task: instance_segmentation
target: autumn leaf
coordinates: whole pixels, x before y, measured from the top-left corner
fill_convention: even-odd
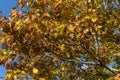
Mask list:
[[[68,28],[69,31],[74,32],[75,27],[70,25]]]
[[[40,71],[36,68],[33,68],[32,72],[33,70],[33,74],[34,72],[35,74],[39,72]]]
[[[4,17],[0,16],[0,21],[3,21],[4,19]]]
[[[96,27],[100,28],[104,27],[99,25]]]
[[[39,80],[45,80],[45,78],[39,78]]]
[[[55,8],[62,3],[62,0],[60,0],[54,3],[54,8]]]
[[[24,6],[24,4],[22,0],[19,0],[18,3],[18,7],[23,8]]]
[[[87,16],[86,14],[85,19],[91,19],[91,18],[88,14]]]
[[[50,14],[48,12],[44,12],[41,17],[41,19],[45,17],[50,17]]]
[[[91,20],[93,23],[97,21],[97,18],[96,17],[92,17]]]

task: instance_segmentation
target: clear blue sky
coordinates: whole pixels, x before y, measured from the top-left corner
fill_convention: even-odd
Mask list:
[[[3,16],[4,16],[8,17],[10,12],[11,12],[12,8],[16,6],[17,2],[17,0],[0,0],[0,10],[3,11]],[[4,77],[6,73],[6,68],[2,66],[0,66],[0,77]],[[4,80],[2,79],[0,78],[0,80]],[[0,49],[1,49],[1,48],[0,47]]]

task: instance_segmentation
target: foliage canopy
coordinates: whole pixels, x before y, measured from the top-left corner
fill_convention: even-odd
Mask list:
[[[11,12],[9,17],[7,18],[0,16],[0,25],[2,32],[0,37],[3,48],[0,52],[0,63],[7,67],[8,70],[6,76],[7,80],[28,78],[28,74],[32,78],[36,80],[60,80],[58,79],[65,80],[77,80],[81,79],[90,80],[95,80],[99,79],[100,80],[106,79],[113,80],[114,77],[116,80],[119,76],[120,68],[120,11],[119,4],[117,8],[113,8],[116,3],[115,0],[111,0],[111,5],[104,8],[107,4],[103,5],[102,4],[104,0],[48,0],[18,0],[18,4],[17,7],[13,8],[12,12]],[[116,62],[115,67],[110,65],[111,62]],[[113,76],[118,75],[115,77]]]

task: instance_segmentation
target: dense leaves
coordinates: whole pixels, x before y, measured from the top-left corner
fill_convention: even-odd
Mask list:
[[[2,30],[1,37],[0,37],[3,48],[0,52],[0,63],[7,67],[8,70],[6,76],[7,80],[14,79],[25,79],[32,78],[36,80],[64,80],[77,80],[81,79],[90,80],[99,80],[108,79],[112,80],[115,76],[116,80],[120,71],[119,57],[120,55],[120,19],[119,4],[117,8],[113,7],[117,2],[114,1],[110,3],[106,4],[107,3],[103,4],[105,0],[48,0],[19,0],[17,7],[13,8],[13,9],[8,18],[0,17],[0,26]],[[112,63],[115,63],[113,67]],[[107,4],[112,4],[110,6]]]

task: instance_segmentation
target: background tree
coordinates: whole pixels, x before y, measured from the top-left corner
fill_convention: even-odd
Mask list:
[[[111,7],[106,8],[105,5],[102,5],[103,1],[101,0],[19,0],[17,7],[13,8],[12,12],[10,14],[9,18],[0,17],[0,23],[2,31],[1,38],[1,42],[4,48],[0,52],[0,63],[6,66],[8,70],[6,76],[7,80],[14,79],[20,79],[29,78],[28,76],[36,80],[64,80],[77,80],[82,79],[91,80],[101,79],[99,80],[105,79],[109,79],[113,80],[115,75],[119,76],[120,68],[119,60],[120,52],[120,22],[119,4],[116,9],[114,6],[117,2],[112,2],[113,6]],[[111,67],[110,63],[114,62],[117,63]]]

